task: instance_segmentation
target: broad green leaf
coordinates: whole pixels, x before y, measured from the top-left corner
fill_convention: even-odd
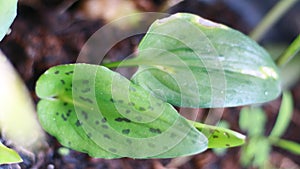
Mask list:
[[[34,108],[33,103],[24,83],[23,83],[11,64],[10,63],[0,50],[0,108],[1,106],[0,115],[0,132],[5,138],[11,142],[16,146],[20,146],[33,151],[39,148],[44,140],[44,133],[41,128],[36,118],[36,113]]]
[[[0,0],[0,41],[2,40],[5,35],[6,35],[9,28],[15,18],[17,14],[17,0]]]
[[[290,92],[285,91],[283,94],[282,101],[278,116],[275,124],[270,135],[270,137],[281,137],[283,133],[284,133],[288,126],[290,122],[291,117],[293,112],[293,100],[292,95]]]
[[[147,90],[152,92],[156,96],[174,105],[185,107],[226,107],[265,102],[276,98],[280,93],[280,84],[278,70],[268,53],[255,42],[243,34],[226,26],[209,21],[193,14],[179,13],[166,18],[155,21],[151,26],[140,44],[138,48],[139,52],[136,58],[123,61],[120,66],[138,65],[139,69],[132,78],[135,83],[140,85]]]
[[[272,144],[278,147],[282,148],[291,152],[297,155],[300,155],[300,145],[299,143],[287,140],[274,138],[271,138],[271,142],[274,143]]]
[[[208,148],[227,148],[232,147],[239,146],[245,143],[245,136],[241,134],[231,130],[225,128],[214,126],[212,126],[196,122],[191,121],[191,125],[192,124],[208,138]]]
[[[263,135],[265,129],[265,125],[266,119],[265,113],[261,108],[251,107],[243,107],[240,113],[239,121],[239,125],[242,130],[247,131],[249,136],[258,136]]]
[[[88,154],[93,157],[106,158],[133,157],[131,158],[167,158],[193,154],[203,152],[207,147],[207,138],[182,117],[177,112],[171,105],[160,100],[151,95],[151,93],[132,83],[124,77],[104,67],[100,66],[84,64],[73,64],[53,67],[44,73],[37,82],[36,91],[38,96],[42,99],[38,104],[38,113],[40,121],[45,130],[58,139],[62,145]]]
[[[19,155],[18,154],[18,153],[11,149],[5,146],[0,142],[0,165],[4,164],[8,164],[21,162],[23,161]]]

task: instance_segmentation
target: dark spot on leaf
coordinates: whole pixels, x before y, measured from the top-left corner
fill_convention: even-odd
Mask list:
[[[155,145],[152,143],[148,143],[148,146],[151,148],[155,148]]]
[[[84,80],[83,79],[82,84],[88,84],[89,82],[89,80]]]
[[[79,98],[84,101],[92,104],[93,102],[91,99],[80,96]]]
[[[65,121],[67,121],[67,116],[66,118],[64,114],[61,114],[62,119]]]
[[[138,121],[142,121],[142,117],[141,116],[137,116],[135,119]]]
[[[87,121],[88,118],[88,113],[84,111],[81,111],[81,112],[83,116]]]
[[[155,109],[151,106],[148,106],[148,109],[152,111]]]
[[[55,71],[54,74],[59,74],[59,71]]]
[[[68,72],[64,73],[67,75],[73,74],[74,71],[70,71]]]
[[[135,92],[137,90],[133,87],[131,86],[130,85],[129,90]]]
[[[130,114],[130,110],[126,110],[127,115],[129,112]]]
[[[126,141],[129,145],[130,144],[133,142],[129,139],[126,139]]]
[[[57,112],[54,114],[59,115],[59,112]]]
[[[126,118],[123,118],[119,117],[114,120],[118,122],[124,122],[122,121],[127,122],[128,122],[128,123],[132,121]]]
[[[112,139],[111,138],[109,135],[105,134],[104,133],[103,137],[108,139]]]
[[[141,111],[145,111],[146,109],[143,107],[139,107],[140,112]]]
[[[90,91],[90,88],[85,88],[87,89],[83,89],[82,92],[82,93],[86,93]]]
[[[69,109],[67,113],[65,114],[69,117],[72,111],[72,110]]]
[[[227,147],[230,147],[230,144],[226,144]]]
[[[155,133],[160,134],[161,132],[161,131],[158,127],[157,129],[153,128],[149,128],[149,130],[151,133]]]
[[[65,84],[65,81],[64,80],[60,80],[63,85]]]
[[[115,102],[113,98],[110,99],[110,100],[113,104]]]
[[[192,134],[193,139],[194,138],[198,138],[198,135],[196,134]]]
[[[91,138],[92,136],[91,132],[90,134],[89,132],[87,135],[88,138]]]
[[[118,100],[118,104],[119,102],[120,104],[125,102],[122,100]]]
[[[174,138],[178,136],[174,133],[171,133],[170,136],[172,138]]]
[[[230,138],[230,135],[226,132],[224,132],[224,135],[228,138]]]
[[[108,150],[114,153],[118,152],[117,151],[117,150],[113,148],[109,148]]]
[[[213,138],[218,138],[218,136],[217,135],[213,135]]]
[[[68,141],[68,145],[71,145],[71,143],[72,142]]]
[[[70,90],[67,88],[65,88],[66,93],[68,91]]]
[[[106,125],[101,125],[102,128],[107,129],[108,129],[108,126]]]
[[[100,123],[97,119],[95,122],[96,125],[99,125]]]
[[[104,118],[102,118],[101,122],[103,123],[107,122],[107,120],[104,116]]]
[[[128,106],[135,106],[135,103],[134,102],[130,102],[129,101]]]
[[[125,134],[129,134],[130,133],[130,129],[125,129],[121,131],[123,132],[121,133]]]
[[[66,106],[69,104],[66,102],[64,102],[63,105]]]
[[[78,119],[75,124],[77,127],[81,126],[82,124]]]

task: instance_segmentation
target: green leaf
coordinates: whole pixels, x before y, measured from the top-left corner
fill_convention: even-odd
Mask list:
[[[286,91],[283,93],[282,101],[278,116],[275,124],[270,135],[270,137],[281,137],[287,128],[290,122],[291,116],[292,118],[293,108],[293,100],[292,95],[290,92]]]
[[[208,138],[208,148],[227,148],[232,147],[239,146],[245,143],[245,136],[239,133],[225,128],[214,126],[212,126],[196,122],[191,121],[192,124]]]
[[[102,158],[118,158],[122,157],[143,158],[168,158],[199,153],[207,149],[207,138],[192,126],[189,122],[179,115],[171,105],[160,100],[151,95],[151,93],[132,83],[124,77],[104,67],[100,66],[84,64],[74,64],[72,65],[63,65],[54,67],[45,72],[40,78],[37,83],[36,90],[38,96],[43,99],[38,104],[38,113],[40,121],[45,130],[58,139],[62,145],[83,152],[88,153],[90,156]]]
[[[176,106],[189,107],[226,107],[265,102],[269,101],[277,97],[280,93],[280,84],[278,70],[268,53],[255,42],[243,34],[226,26],[209,21],[193,14],[179,13],[166,18],[155,21],[149,29],[139,46],[138,57],[124,61],[118,66],[129,66],[138,65],[139,69],[132,78],[135,83],[140,85],[147,90],[153,92],[154,95]]]
[[[6,147],[7,146],[4,146],[0,141],[0,165],[5,164],[18,163],[23,161],[19,155],[18,154],[18,153],[11,149]]]
[[[271,142],[274,143],[272,144],[278,147],[282,148],[291,152],[297,155],[300,155],[300,144],[292,141],[281,139],[271,138]]]
[[[5,35],[6,35],[9,28],[16,16],[17,12],[17,0],[0,0],[0,41],[2,40]]]
[[[263,135],[265,127],[266,118],[265,113],[261,108],[255,107],[243,107],[240,113],[239,122],[239,124],[240,128],[245,131],[248,131],[248,135],[252,137],[253,136],[258,136]]]

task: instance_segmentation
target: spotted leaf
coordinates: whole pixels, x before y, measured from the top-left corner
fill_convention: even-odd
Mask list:
[[[243,135],[239,133],[225,128],[214,126],[212,126],[196,122],[192,121],[191,120],[191,124],[192,124],[208,138],[208,148],[227,148],[232,147],[239,146],[245,143],[245,141],[246,137]]]
[[[207,138],[182,117],[177,112],[171,105],[155,97],[148,91],[132,83],[124,77],[104,67],[100,66],[84,64],[73,64],[53,67],[44,73],[37,82],[36,91],[41,100],[38,104],[38,115],[41,123],[44,129],[59,140],[64,146],[86,153],[94,157],[107,158],[118,158],[122,157],[143,158],[167,158],[193,154],[203,152],[207,147]]]

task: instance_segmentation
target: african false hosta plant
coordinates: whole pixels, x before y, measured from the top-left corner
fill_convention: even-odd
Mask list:
[[[225,26],[213,23],[191,14],[176,14],[167,18],[154,22],[139,46],[139,52],[138,57],[120,62],[108,63],[103,66],[84,64],[73,64],[56,66],[46,71],[37,82],[36,91],[41,100],[38,104],[38,113],[40,121],[45,130],[55,137],[65,146],[88,154],[93,157],[108,158],[130,157],[135,158],[168,158],[194,154],[202,152],[209,148],[220,148],[238,146],[244,143],[245,137],[237,132],[188,120],[181,116],[172,105],[187,107],[225,107],[269,101],[277,96],[280,91],[277,69],[268,54],[254,42],[242,34]],[[140,66],[131,81],[105,67]]]

